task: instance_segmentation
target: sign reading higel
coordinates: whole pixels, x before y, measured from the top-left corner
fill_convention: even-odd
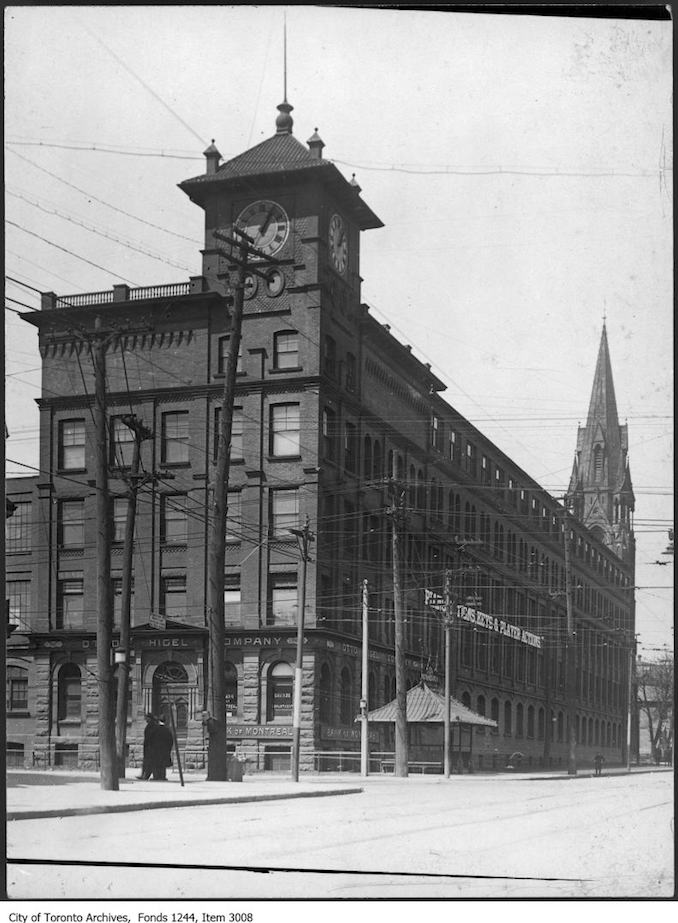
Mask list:
[[[227,723],[227,736],[231,738],[291,738],[292,734],[292,725],[268,725],[246,724],[233,724]]]
[[[457,618],[467,621],[477,626],[482,627],[539,649],[542,649],[542,640],[539,636],[499,618],[484,613],[470,606],[456,606]],[[441,612],[446,612],[446,604],[445,597],[426,589],[425,594],[425,605]]]

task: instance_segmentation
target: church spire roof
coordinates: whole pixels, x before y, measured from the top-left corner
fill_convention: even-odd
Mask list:
[[[592,430],[598,423],[607,438],[619,429],[619,422],[613,380],[607,337],[606,325],[604,321],[590,401],[586,427]]]

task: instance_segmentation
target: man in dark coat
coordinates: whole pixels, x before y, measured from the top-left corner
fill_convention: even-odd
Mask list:
[[[156,719],[150,712],[145,715],[146,721],[146,727],[144,732],[143,751],[143,757],[141,773],[137,778],[141,780],[148,780],[153,770],[152,756],[153,746],[153,738],[156,726]]]
[[[152,771],[154,780],[162,780],[166,779],[166,769],[172,764],[171,753],[174,740],[171,730],[166,726],[162,720],[158,720],[153,731],[152,742]]]

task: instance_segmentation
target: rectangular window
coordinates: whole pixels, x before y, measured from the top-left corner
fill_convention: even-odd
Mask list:
[[[240,542],[242,539],[242,522],[241,493],[238,491],[229,491],[227,499],[226,542]]]
[[[466,448],[466,454],[467,470],[470,475],[474,477],[477,475],[477,458],[475,446],[472,443],[468,442]]]
[[[17,626],[21,630],[28,630],[30,627],[30,595],[31,583],[29,579],[15,580],[9,579],[6,584],[6,589],[8,608],[9,623]]]
[[[17,553],[31,550],[31,501],[19,501],[14,504],[14,510],[10,518],[6,520],[6,553]]]
[[[184,464],[189,462],[189,414],[188,411],[162,413],[162,450],[161,455],[163,464]]]
[[[503,498],[504,494],[503,488],[504,486],[504,474],[502,469],[498,465],[495,469],[495,492],[497,498]]]
[[[298,527],[299,523],[299,493],[297,489],[271,490],[270,495],[271,502],[270,509],[270,534],[275,537],[290,538],[290,529]]]
[[[233,407],[231,431],[231,443],[230,460],[243,460],[243,428],[244,424],[243,411],[243,407]],[[214,448],[213,453],[215,461],[217,459],[221,422],[221,407],[215,408],[214,425]]]
[[[240,575],[225,575],[224,580],[224,602],[225,624],[229,626],[236,626],[241,624],[241,594]]]
[[[218,351],[217,366],[219,374],[225,375],[227,358],[230,345],[230,336],[221,336],[218,341]],[[236,374],[243,374],[242,345],[237,359]]]
[[[449,454],[450,460],[458,464],[460,462],[461,454],[461,442],[459,434],[454,430],[450,430],[449,439]]]
[[[292,369],[299,367],[299,344],[298,333],[295,331],[280,331],[274,335],[274,367],[277,370]]]
[[[122,600],[122,579],[117,577],[112,579],[113,597],[113,606],[114,628],[117,629],[121,626]],[[130,618],[132,618],[134,611],[134,586],[132,581],[130,604]]]
[[[127,514],[128,504],[128,498],[114,498],[112,502],[112,514],[113,528],[112,541],[116,543],[120,543],[124,542],[126,531]]]
[[[430,434],[431,446],[438,451],[443,451],[444,442],[443,441],[443,424],[439,417],[434,414],[431,418],[431,430]]]
[[[490,465],[487,456],[483,455],[481,457],[481,482],[486,485],[490,484]]]
[[[334,378],[336,377],[336,342],[330,335],[325,335],[323,342],[323,370],[329,377]]]
[[[275,405],[271,407],[270,444],[270,453],[275,457],[298,456],[300,452],[300,405],[296,403]]]
[[[169,619],[182,621],[186,619],[187,607],[186,576],[166,576],[161,578],[160,595],[160,614]]]
[[[344,443],[344,468],[348,471],[355,472],[357,463],[357,431],[356,426],[352,423],[346,422],[345,426]]]
[[[14,711],[20,711],[24,712],[28,710],[28,670],[19,666],[8,665],[6,669],[7,689],[7,710],[11,712]]]
[[[355,355],[349,352],[346,356],[346,367],[345,384],[348,391],[354,391],[356,387],[356,359]]]
[[[75,420],[62,420],[59,425],[59,452],[58,465],[61,470],[82,470],[86,468],[85,453],[85,421],[81,419]]]
[[[110,464],[115,467],[128,468],[132,466],[134,452],[135,436],[133,430],[124,423],[122,417],[113,417],[111,421],[110,436]]]
[[[276,625],[295,625],[297,620],[297,578],[296,573],[287,573],[285,574],[271,574],[269,578],[269,624]]]
[[[83,578],[73,578],[58,581],[57,592],[57,606],[56,629],[79,629],[84,627],[84,601]]]
[[[336,415],[334,411],[328,408],[324,408],[322,415],[322,428],[323,454],[326,459],[334,461],[336,454]]]
[[[161,540],[163,544],[176,545],[187,545],[188,518],[186,506],[187,498],[185,494],[176,494],[162,497],[161,502]]]
[[[60,548],[84,548],[84,500],[79,500],[59,501],[58,532]]]

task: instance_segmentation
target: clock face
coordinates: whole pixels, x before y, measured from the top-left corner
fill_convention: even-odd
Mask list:
[[[333,264],[340,273],[345,273],[347,265],[348,249],[348,243],[345,225],[342,218],[338,214],[334,214],[330,220],[328,237],[330,254]]]
[[[289,232],[289,218],[281,205],[270,200],[259,200],[250,204],[240,213],[235,223],[236,227],[244,232],[253,241],[252,245],[266,256],[272,256],[282,248],[287,239]],[[250,254],[250,258],[256,259],[255,254]]]

